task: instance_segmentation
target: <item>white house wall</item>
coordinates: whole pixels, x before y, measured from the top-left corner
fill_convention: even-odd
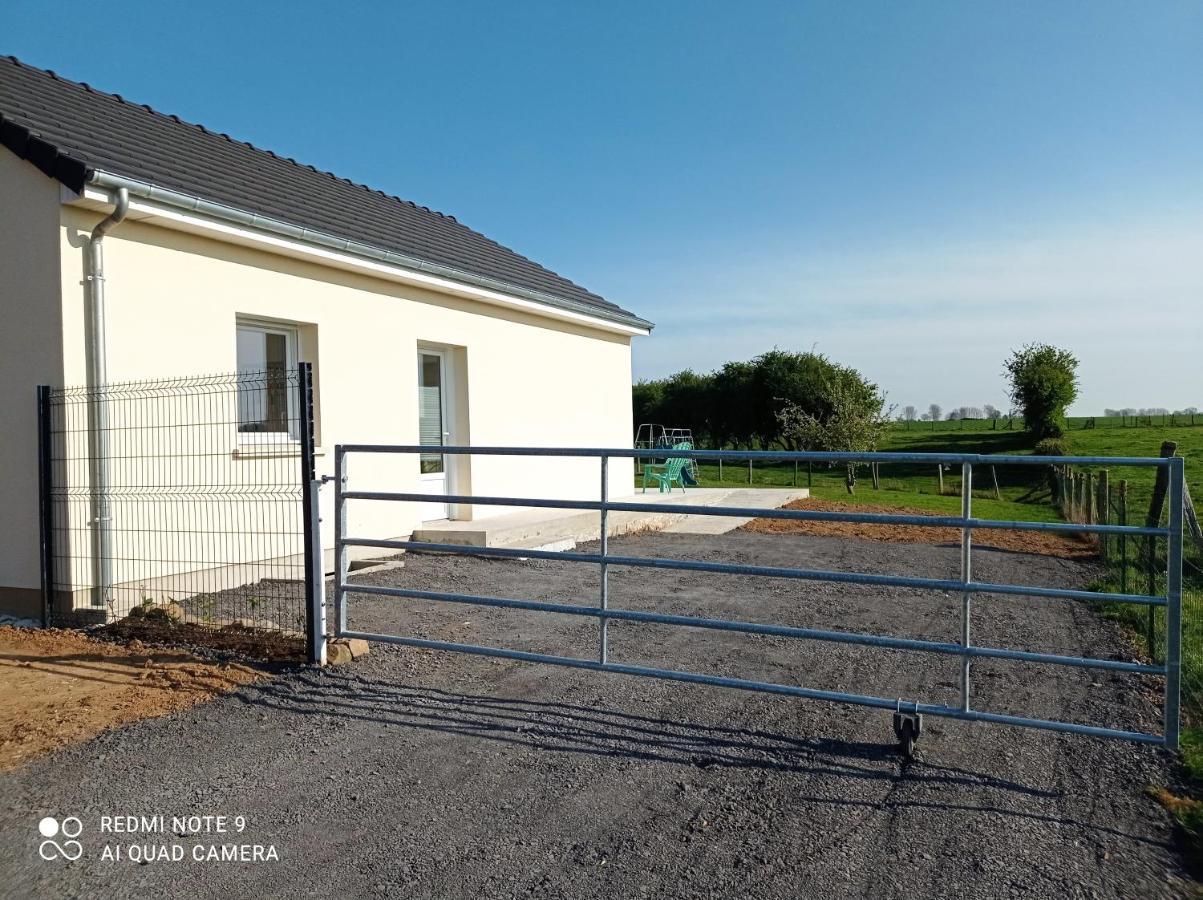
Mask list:
[[[236,371],[236,320],[245,316],[299,325],[301,358],[314,363],[319,475],[332,474],[335,443],[418,444],[416,357],[419,346],[448,348],[454,388],[455,440],[479,446],[629,446],[632,436],[630,337],[453,297],[128,219],[106,238],[108,382],[116,382]],[[455,490],[490,495],[594,499],[599,491],[598,460],[480,457],[459,463]],[[102,214],[62,205],[58,246],[39,251],[60,266],[62,333],[61,373],[48,371],[45,380],[72,385],[85,381],[82,240]],[[419,523],[416,505],[355,501],[349,506],[349,530],[363,537],[406,536]],[[418,470],[415,457],[355,456],[348,467],[358,489],[412,490]],[[230,467],[250,474],[263,461],[239,456],[237,430],[226,425]],[[615,460],[611,466],[611,495],[630,493],[632,462]],[[323,546],[332,547],[332,488],[323,490]],[[36,558],[19,568],[19,583],[37,586]],[[480,506],[455,512],[477,518],[509,511]],[[33,436],[31,388],[26,419]],[[127,569],[118,580],[138,576]]]
[[[0,385],[0,481],[0,610],[27,616],[40,614],[37,467],[37,429],[35,387],[38,383],[61,384],[63,363],[60,298],[59,184],[31,165],[5,150],[0,150],[0,311]],[[78,262],[72,276],[77,292],[80,275]]]

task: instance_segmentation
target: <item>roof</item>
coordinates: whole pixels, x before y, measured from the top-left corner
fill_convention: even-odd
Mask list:
[[[641,328],[650,327],[650,323],[458,222],[455,218],[319,170],[208,129],[28,65],[13,57],[0,57],[0,143],[79,194],[96,172],[114,175],[423,262],[467,276],[562,307]]]

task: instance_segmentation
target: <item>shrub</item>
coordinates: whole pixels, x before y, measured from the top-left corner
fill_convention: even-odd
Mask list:
[[[1077,367],[1078,361],[1070,352],[1045,344],[1029,344],[1012,354],[1005,364],[1006,373],[1009,379],[1011,400],[1022,412],[1026,428],[1036,440],[1062,437],[1066,430],[1065,411],[1076,398],[1078,390]]]
[[[1069,455],[1069,448],[1068,443],[1064,437],[1056,436],[1058,437],[1047,437],[1037,442],[1033,451],[1036,456],[1064,456]]]

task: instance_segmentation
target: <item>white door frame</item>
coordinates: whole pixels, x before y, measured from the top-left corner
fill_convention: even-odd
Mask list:
[[[452,445],[454,434],[454,410],[453,405],[454,389],[447,351],[418,346],[416,359],[417,373],[417,387],[421,389],[423,356],[433,356],[439,358],[440,372],[440,402],[443,431],[442,440],[443,445]],[[442,473],[422,473],[419,464],[418,493],[454,493],[456,464],[453,457],[444,455]],[[419,517],[422,522],[450,518],[450,505],[445,503],[431,502],[420,504]]]

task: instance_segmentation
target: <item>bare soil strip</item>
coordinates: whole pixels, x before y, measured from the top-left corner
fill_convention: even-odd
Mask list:
[[[136,641],[121,647],[70,630],[0,627],[0,771],[11,769],[45,752],[90,738],[106,730],[141,719],[187,708],[262,677],[262,673],[243,665],[210,662],[183,652],[147,648]]]
[[[742,527],[746,531],[765,534],[801,534],[857,538],[899,543],[937,544],[959,542],[961,533],[957,528],[861,523],[824,522],[772,519],[756,519]],[[973,541],[976,546],[1069,559],[1087,559],[1098,555],[1095,543],[1085,536],[1023,531],[992,530],[974,530]],[[879,513],[902,515],[936,516],[931,510],[848,503],[811,498],[789,502],[784,508],[820,511]]]

